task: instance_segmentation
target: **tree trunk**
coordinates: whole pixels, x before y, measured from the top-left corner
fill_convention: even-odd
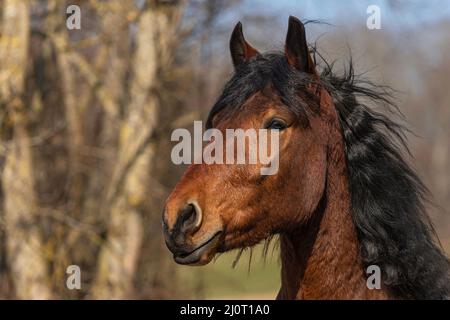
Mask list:
[[[7,243],[6,247],[8,263],[17,298],[24,299],[46,299],[50,297],[46,265],[40,232],[35,222],[36,200],[34,184],[30,137],[27,131],[27,109],[24,102],[24,86],[28,56],[29,32],[29,14],[28,1],[6,0],[4,4],[2,38],[0,60],[2,68],[0,79],[1,94],[0,99],[6,106],[12,125],[12,139],[7,142],[6,155],[2,178],[2,184],[4,199],[4,217]]]
[[[97,274],[92,291],[92,298],[120,299],[128,297],[132,284],[142,240],[143,229],[142,222],[142,216],[145,210],[147,190],[151,189],[150,176],[151,164],[155,150],[152,140],[157,119],[159,102],[158,97],[155,93],[158,83],[157,76],[169,54],[172,32],[176,27],[179,17],[179,8],[175,0],[172,4],[165,1],[165,4],[150,6],[144,11],[140,17],[136,42],[136,50],[132,63],[132,67],[129,102],[125,109],[125,116],[120,126],[119,149],[117,154],[116,163],[103,206],[104,210],[109,211],[109,222],[107,238],[100,252]]]

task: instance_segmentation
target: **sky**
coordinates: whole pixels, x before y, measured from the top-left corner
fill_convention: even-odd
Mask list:
[[[381,29],[366,33],[366,35],[373,35],[386,32],[391,37],[396,38],[397,45],[407,50],[415,44],[410,42],[415,31],[421,37],[420,42],[423,48],[428,48],[438,42],[442,41],[446,33],[450,36],[450,30],[435,29],[443,25],[450,26],[450,0],[445,0],[241,0],[240,4],[233,7],[225,13],[221,15],[218,23],[223,29],[227,37],[238,20],[243,23],[244,33],[251,40],[256,39],[255,45],[262,50],[271,50],[276,49],[283,45],[289,15],[297,16],[301,20],[318,20],[328,24],[314,24],[307,26],[308,39],[321,39],[322,36],[335,31],[340,31],[347,36],[351,37],[351,30],[360,29],[356,32],[368,31],[366,25],[368,17],[367,8],[371,5],[377,5],[380,9]],[[255,23],[250,19],[261,15],[270,21],[265,21],[263,25]],[[273,28],[270,30],[270,24],[273,20]],[[434,52],[439,56],[443,52]],[[272,39],[267,42],[267,37]],[[218,44],[223,47],[223,42]],[[258,43],[258,39],[264,39]],[[448,22],[441,25],[444,21]]]
[[[446,0],[356,0],[269,0],[245,0],[243,4],[246,11],[249,11],[257,9],[267,13],[271,13],[286,19],[288,15],[295,15],[300,18],[313,19],[319,19],[326,22],[334,24],[339,24],[344,23],[350,20],[358,21],[359,18],[364,24],[368,16],[366,10],[369,5],[379,5],[381,14],[382,27],[397,29],[415,27],[425,23],[433,22],[445,19],[450,20],[450,2]]]

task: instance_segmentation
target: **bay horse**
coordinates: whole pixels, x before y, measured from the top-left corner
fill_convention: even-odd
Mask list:
[[[320,72],[307,43],[303,22],[290,16],[284,52],[260,53],[245,40],[240,22],[235,27],[230,40],[230,49],[235,71],[208,116],[206,127],[223,131],[227,128],[262,128],[279,131],[279,168],[276,175],[260,176],[257,165],[191,164],[166,201],[163,217],[163,227],[166,243],[178,264],[203,265],[209,263],[216,254],[238,248],[250,247],[275,235],[279,236],[281,256],[281,286],[277,299],[444,299],[450,296],[449,260],[441,249],[425,210],[428,191],[405,159],[403,150],[405,146],[404,127],[388,117],[365,104],[366,99],[392,108],[390,93],[382,87],[358,80],[351,65],[342,76],[337,76],[328,63]],[[366,267],[377,265],[381,273],[381,285],[378,289],[368,288]]]

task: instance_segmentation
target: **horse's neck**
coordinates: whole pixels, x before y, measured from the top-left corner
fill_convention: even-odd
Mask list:
[[[350,213],[350,200],[344,156],[342,144],[338,143],[329,160],[326,189],[324,196],[318,207],[313,219],[306,225],[301,226],[295,231],[281,235],[282,285],[278,298],[283,299],[382,299],[388,297],[386,291],[374,289],[370,291],[366,284],[366,278],[360,256],[356,232]]]

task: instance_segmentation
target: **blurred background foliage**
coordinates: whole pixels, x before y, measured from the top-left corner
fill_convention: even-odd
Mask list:
[[[0,298],[114,299],[129,298],[274,298],[278,289],[279,269],[276,242],[266,260],[261,258],[263,249],[258,246],[251,255],[246,250],[233,269],[236,253],[222,254],[210,265],[198,268],[177,266],[173,261],[162,239],[160,218],[164,200],[184,169],[170,162],[170,132],[179,126],[191,129],[193,120],[204,119],[232,71],[228,48],[229,35],[236,22],[242,21],[247,39],[261,51],[282,49],[289,15],[322,21],[307,25],[308,38],[328,61],[337,61],[336,68],[343,68],[351,53],[357,73],[397,89],[398,104],[416,135],[410,138],[412,162],[432,192],[436,205],[429,210],[444,248],[450,252],[450,220],[448,214],[450,203],[450,92],[449,88],[450,60],[450,8],[445,1],[350,1],[164,0],[80,0],[74,1],[0,0]],[[82,273],[82,290],[66,289],[66,267],[73,264],[80,265]],[[67,30],[66,25],[66,7],[76,3],[81,9],[81,30]],[[381,7],[381,30],[370,30],[366,27],[367,7],[372,3]]]

